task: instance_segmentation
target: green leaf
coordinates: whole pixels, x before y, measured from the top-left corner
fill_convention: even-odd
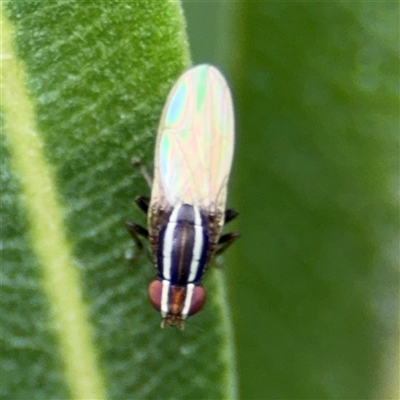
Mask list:
[[[146,291],[155,271],[146,254],[137,254],[133,263],[128,256],[135,249],[123,224],[129,217],[145,224],[146,217],[134,208],[133,199],[136,195],[150,193],[139,173],[129,164],[132,157],[140,157],[150,168],[156,129],[162,105],[173,81],[190,63],[180,3],[174,2],[31,2],[15,1],[2,3],[2,193],[2,268],[1,327],[2,331],[1,394],[2,398],[78,398],[236,398],[235,368],[229,314],[225,298],[224,277],[220,271],[211,271],[205,283],[210,297],[203,312],[189,320],[183,332],[173,329],[160,329],[160,318],[148,304]]]

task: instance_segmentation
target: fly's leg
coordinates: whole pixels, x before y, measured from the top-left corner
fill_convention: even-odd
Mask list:
[[[127,221],[126,223],[126,227],[129,233],[134,241],[136,245],[137,251],[132,254],[134,255],[130,255],[126,257],[128,258],[130,262],[134,262],[139,256],[142,252],[144,247],[141,239],[139,238],[141,237],[145,238],[147,241],[149,235],[148,230],[132,221]]]
[[[152,179],[147,169],[139,159],[135,158],[134,157],[131,161],[132,165],[139,170],[145,180],[148,184],[151,189],[152,186]]]
[[[233,209],[229,209],[225,211],[224,225],[228,224],[231,221],[236,218],[239,214],[240,213]]]
[[[215,252],[215,256],[221,255],[228,247],[240,237],[240,233],[238,232],[232,232],[224,234],[220,237],[220,238],[217,244],[217,248]],[[228,224],[231,221],[236,218],[239,214],[236,210],[232,209],[226,209],[225,214],[224,225]]]
[[[141,236],[148,240],[148,236],[149,234],[147,229],[136,223],[132,221],[126,221],[125,225],[129,233],[140,250],[144,247],[139,237]],[[145,196],[139,196],[135,198],[135,202],[142,211],[147,214],[149,206],[149,197]]]
[[[142,211],[147,214],[148,212],[149,205],[150,199],[148,196],[139,196],[135,198],[135,202]]]
[[[215,250],[215,255],[217,256],[222,254],[226,249],[240,237],[240,233],[238,232],[231,232],[221,236],[218,242],[217,247],[218,245],[216,252]]]
[[[142,242],[139,236],[141,236],[148,240],[148,236],[149,234],[147,229],[136,223],[132,221],[126,221],[125,225],[129,233],[133,239],[137,246],[139,250],[142,250],[143,246]],[[146,196],[137,196],[135,202],[139,208],[147,214],[148,209],[149,205],[149,198]]]
[[[140,237],[142,237],[148,240],[149,236],[148,230],[140,225],[132,221],[126,221],[125,225],[128,231],[135,243],[137,247],[139,253],[142,251],[144,246]],[[139,170],[144,179],[151,189],[152,180],[146,168],[139,159],[133,158],[131,161],[132,165]],[[150,198],[147,196],[139,196],[135,198],[135,202],[140,209],[147,214],[149,208]],[[137,257],[135,256],[131,260]]]
[[[141,236],[148,240],[148,236],[149,234],[147,229],[136,223],[132,221],[126,221],[125,225],[129,233],[138,247],[139,251],[143,250],[143,245],[141,240],[139,236]],[[139,208],[147,214],[148,209],[149,205],[149,198],[145,196],[138,196],[135,201]]]
[[[148,230],[132,221],[126,221],[126,227],[129,233],[133,239],[139,249],[143,249],[143,245],[139,237],[140,235],[148,240]],[[143,177],[151,188],[151,179],[149,174],[147,170],[140,160],[133,158],[131,161],[133,166],[139,169]],[[150,198],[147,196],[138,196],[135,198],[135,202],[140,209],[147,214],[149,206]]]
[[[126,227],[129,233],[135,242],[138,248],[142,250],[143,246],[142,241],[141,241],[139,236],[141,236],[148,240],[148,230],[132,221],[127,221],[126,223]]]

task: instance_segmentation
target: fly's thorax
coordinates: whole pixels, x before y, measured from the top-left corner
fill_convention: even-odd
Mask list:
[[[167,221],[160,229],[158,233],[157,261],[158,278],[168,280],[173,285],[183,286],[189,283],[195,283],[199,282],[202,276],[207,257],[207,253],[209,246],[209,238],[208,225],[207,221],[198,208],[187,204],[179,204],[173,208],[168,217]]]
[[[157,268],[158,280],[152,282],[149,288],[150,301],[157,310],[161,312],[164,322],[169,324],[178,325],[188,316],[200,310],[205,300],[205,293],[200,283],[208,258],[210,246],[213,247],[209,239],[209,226],[208,219],[198,207],[186,204],[178,204],[166,215],[164,223],[159,225],[155,240],[158,244],[153,247],[153,257]]]

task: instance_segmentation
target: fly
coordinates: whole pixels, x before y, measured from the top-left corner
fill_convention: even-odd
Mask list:
[[[222,227],[239,214],[234,210],[225,210],[228,180],[231,168],[234,148],[234,119],[231,93],[224,77],[216,68],[210,65],[200,65],[186,71],[177,81],[170,92],[162,113],[157,136],[154,163],[154,176],[150,199],[146,197],[139,197],[135,200],[138,205],[148,215],[148,230],[130,221],[126,222],[127,229],[135,241],[141,246],[138,235],[147,238],[150,243],[152,258],[158,277],[150,283],[148,292],[150,301],[154,308],[162,314],[162,327],[173,324],[183,330],[185,318],[198,312],[204,306],[206,295],[201,280],[213,256],[222,253],[239,237],[239,233],[233,232],[221,235]]]

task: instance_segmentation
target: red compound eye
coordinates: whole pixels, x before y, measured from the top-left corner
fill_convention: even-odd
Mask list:
[[[189,311],[188,315],[190,316],[195,314],[202,309],[206,299],[206,294],[204,288],[201,286],[195,286],[193,290]],[[161,312],[161,307],[162,289],[163,287],[162,282],[158,280],[155,280],[150,283],[148,290],[149,299],[152,305],[156,311]]]
[[[204,288],[201,286],[195,286],[194,288],[189,311],[189,316],[193,315],[202,309],[206,299],[206,294]]]
[[[149,286],[148,291],[149,298],[152,305],[159,313],[161,309],[162,284],[162,282],[158,280],[153,280]]]

